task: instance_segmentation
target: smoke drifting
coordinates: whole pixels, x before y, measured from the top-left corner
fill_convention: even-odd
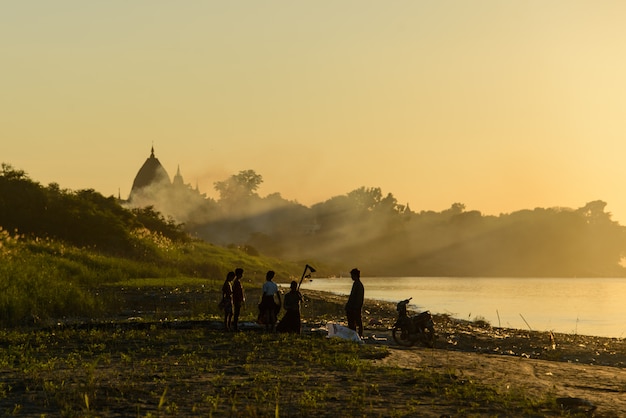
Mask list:
[[[369,275],[452,276],[540,276],[549,277],[610,275],[622,277],[621,254],[626,253],[625,229],[611,220],[602,201],[591,202],[579,209],[562,208],[525,210],[495,217],[482,215],[479,211],[466,211],[464,204],[456,203],[442,212],[423,211],[418,214],[398,203],[392,194],[383,195],[379,188],[360,188],[309,207],[284,199],[278,192],[262,197],[255,193],[263,178],[250,169],[213,184],[220,195],[218,199],[209,198],[184,182],[178,172],[173,182],[161,181],[133,190],[127,204],[131,207],[151,206],[166,217],[184,225],[185,230],[193,236],[218,245],[239,247],[249,252],[296,261],[306,260],[336,268],[336,274],[345,274],[351,267],[358,266]]]

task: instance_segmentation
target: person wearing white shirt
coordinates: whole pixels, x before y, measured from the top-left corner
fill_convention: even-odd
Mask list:
[[[263,284],[262,289],[263,293],[261,301],[259,305],[260,315],[261,322],[265,324],[267,331],[275,331],[275,328],[277,320],[277,315],[280,309],[281,299],[279,290],[277,284],[272,281],[275,275],[275,271],[269,270],[266,275],[266,282]],[[278,303],[274,302],[277,295]]]

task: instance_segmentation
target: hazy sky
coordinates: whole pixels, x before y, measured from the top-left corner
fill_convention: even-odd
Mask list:
[[[23,1],[3,2],[0,7],[0,160],[24,171],[43,185],[54,182],[67,189],[93,188],[103,194],[128,196],[134,177],[154,146],[156,155],[172,177],[179,165],[185,181],[216,198],[213,183],[249,168],[264,176],[260,196],[279,191],[284,198],[309,205],[363,186],[380,188],[415,210],[443,210],[460,201],[468,209],[494,215],[538,207],[580,207],[593,200],[605,200],[615,219],[626,225],[626,29],[625,1],[524,0],[350,1],[140,1]]]

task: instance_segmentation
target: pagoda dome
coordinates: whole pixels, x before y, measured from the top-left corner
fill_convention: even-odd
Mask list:
[[[170,178],[168,174],[154,154],[154,148],[152,147],[150,156],[144,163],[138,172],[134,180],[131,191],[131,196],[144,188],[156,186],[170,186],[171,184]]]

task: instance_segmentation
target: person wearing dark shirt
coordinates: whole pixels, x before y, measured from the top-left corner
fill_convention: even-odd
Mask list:
[[[233,294],[231,282],[232,282],[236,274],[232,271],[228,272],[222,288],[222,305],[224,312],[224,327],[225,331],[231,331],[233,312],[232,296]]]
[[[363,337],[362,309],[364,301],[364,287],[360,279],[360,272],[356,267],[350,272],[353,283],[352,289],[345,307],[348,324],[348,328],[356,331],[360,337]]]
[[[239,331],[238,325],[238,321],[242,305],[245,301],[245,296],[241,280],[244,272],[242,268],[237,268],[235,271],[235,277],[233,281],[232,287],[233,309],[234,311],[232,325],[234,331]]]
[[[277,326],[277,331],[281,332],[294,333],[300,334],[301,330],[301,318],[300,307],[303,300],[302,294],[297,290],[298,284],[296,281],[292,281],[290,285],[290,292],[284,295],[284,302],[285,314]]]

